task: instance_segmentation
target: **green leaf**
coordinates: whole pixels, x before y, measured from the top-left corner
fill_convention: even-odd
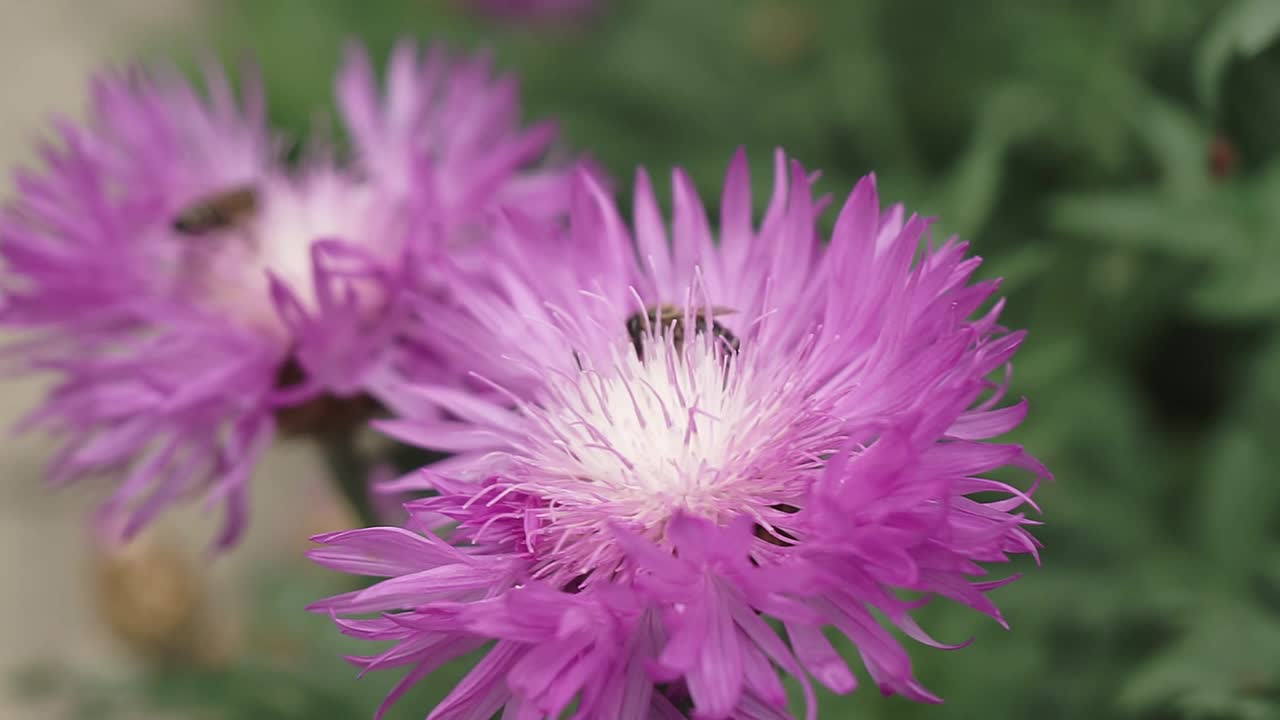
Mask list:
[[[1220,261],[1225,258],[1241,258],[1252,245],[1251,229],[1239,211],[1239,203],[1224,190],[1197,202],[1178,202],[1166,193],[1141,190],[1064,194],[1056,200],[1051,211],[1051,222],[1056,229],[1087,239],[1127,247],[1147,249],[1189,259]]]
[[[1125,686],[1120,698],[1121,706],[1132,712],[1147,713],[1174,708],[1184,717],[1274,718],[1280,710],[1274,696],[1280,689],[1280,620],[1249,606],[1220,603],[1206,614],[1196,617],[1196,623],[1178,643],[1140,668]]]
[[[1193,307],[1206,316],[1229,321],[1244,319],[1271,319],[1280,314],[1280,230],[1280,163],[1275,163],[1259,175],[1249,179],[1248,183],[1238,183],[1228,205],[1221,206],[1220,211],[1225,217],[1229,214],[1239,236],[1232,238],[1220,236],[1223,241],[1241,243],[1237,252],[1220,252],[1204,282],[1192,295]]]
[[[1240,412],[1247,413],[1251,421],[1259,423],[1258,427],[1275,427],[1280,425],[1280,333],[1273,330],[1269,335],[1267,341],[1254,356],[1254,365],[1249,376],[1242,378],[1242,394]]]
[[[1010,84],[995,91],[982,109],[976,130],[967,147],[954,164],[937,192],[937,198],[925,207],[936,206],[947,231],[965,238],[975,238],[981,233],[994,210],[1004,183],[1006,157],[1009,150],[1041,129],[1052,117],[1052,108],[1046,99],[1025,85]]]
[[[1207,170],[1206,161],[1209,133],[1196,117],[1174,103],[1152,93],[1142,105],[1140,113],[1136,119],[1136,134],[1160,167],[1163,183],[1174,197],[1195,198],[1203,196],[1210,186],[1210,176]]]
[[[1218,16],[1194,57],[1193,73],[1197,91],[1202,102],[1209,108],[1218,108],[1222,77],[1229,63],[1238,56],[1249,57],[1259,54],[1272,43],[1280,32],[1280,4],[1272,0],[1237,0]]]
[[[981,272],[982,276],[991,278],[998,277],[1003,279],[1000,289],[1002,294],[1011,295],[1028,286],[1052,268],[1055,258],[1055,249],[1046,243],[1029,243],[998,253],[985,260]]]
[[[1216,264],[1208,273],[1202,285],[1194,289],[1191,295],[1192,308],[1205,316],[1226,321],[1275,318],[1280,311],[1280,247],[1267,247],[1256,256]]]
[[[1280,483],[1276,483],[1275,468],[1280,467],[1280,456],[1273,450],[1274,444],[1263,427],[1244,417],[1223,428],[1211,447],[1206,460],[1200,485],[1204,493],[1204,501],[1200,506],[1202,536],[1216,573],[1228,579],[1245,580],[1256,568],[1255,560],[1257,547],[1275,534],[1270,531],[1270,523],[1280,509]]]

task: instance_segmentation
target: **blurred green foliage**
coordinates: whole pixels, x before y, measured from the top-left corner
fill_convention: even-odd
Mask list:
[[[942,229],[969,237],[1010,296],[1007,323],[1032,331],[1018,362],[1014,391],[1032,398],[1033,415],[1018,435],[1060,478],[1042,491],[1044,567],[997,594],[1013,631],[942,602],[924,609],[922,622],[944,641],[977,640],[961,652],[914,651],[922,681],[948,700],[942,708],[917,706],[864,689],[851,698],[824,697],[824,718],[1280,718],[1280,299],[1280,3],[1276,0],[968,0],[602,0],[600,13],[566,29],[496,25],[431,0],[230,0],[219,19],[225,52],[252,52],[263,66],[278,123],[302,135],[330,101],[332,76],[344,39],[361,38],[382,58],[399,36],[494,48],[500,66],[521,75],[529,117],[559,117],[567,146],[592,152],[614,175],[625,199],[634,166],[685,166],[714,206],[725,165],[737,144],[749,147],[759,193],[768,190],[770,149],[780,145],[823,175],[822,187],[843,194],[863,172],[877,171],[884,196],[941,218]],[[368,716],[376,705],[369,678],[357,683],[335,658],[321,679],[309,674],[319,659],[265,679],[263,693],[290,684],[315,705],[255,717]],[[420,718],[428,705],[409,699],[392,715]],[[229,704],[252,690],[231,691],[235,676],[217,676]]]

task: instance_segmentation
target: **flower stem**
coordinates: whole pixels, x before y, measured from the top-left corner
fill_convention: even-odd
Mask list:
[[[369,462],[358,449],[356,441],[356,433],[345,432],[325,435],[318,438],[332,477],[339,492],[357,515],[362,526],[369,527],[381,524],[369,491]]]

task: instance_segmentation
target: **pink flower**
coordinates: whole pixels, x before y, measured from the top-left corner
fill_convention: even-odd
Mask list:
[[[735,156],[725,186],[718,234],[713,232],[688,177],[676,171],[671,241],[644,172],[638,178],[631,230],[598,185],[584,174],[576,187],[567,236],[511,212],[497,231],[504,253],[486,282],[459,289],[461,312],[436,317],[439,332],[453,331],[450,362],[469,362],[484,396],[436,385],[405,385],[395,396],[400,418],[380,425],[401,440],[457,454],[446,467],[425,471],[401,484],[434,487],[440,495],[410,504],[411,530],[373,529],[320,537],[313,559],[335,569],[390,578],[362,591],[316,605],[338,617],[381,612],[380,619],[339,621],[351,633],[398,644],[361,667],[408,666],[410,684],[449,659],[496,640],[488,656],[429,718],[485,717],[505,706],[508,718],[554,718],[577,697],[576,718],[790,718],[778,671],[846,693],[856,678],[822,633],[830,626],[852,640],[879,689],[921,701],[938,701],[914,678],[908,655],[872,611],[920,642],[942,647],[912,622],[910,610],[937,595],[1001,619],[985,592],[1008,581],[987,579],[985,565],[1037,550],[1021,510],[1032,493],[982,476],[1006,465],[1049,476],[1020,446],[990,442],[1023,420],[1026,402],[999,407],[1006,383],[987,379],[1008,364],[1024,337],[997,326],[1000,302],[981,313],[997,283],[970,281],[980,261],[961,242],[926,243],[930,221],[879,205],[873,177],[859,183],[841,208],[829,243],[822,242],[816,221],[827,200],[812,197],[810,175],[778,153],[773,196],[761,224],[754,226],[746,158]]]
[[[0,218],[1,293],[0,324],[25,336],[5,352],[20,370],[54,371],[60,382],[26,423],[61,435],[63,445],[49,472],[55,484],[102,473],[119,479],[103,510],[102,523],[111,534],[132,535],[165,507],[195,494],[226,508],[227,520],[218,541],[225,546],[239,538],[248,513],[247,481],[278,428],[312,431],[354,426],[378,410],[385,376],[445,383],[453,375],[427,337],[415,335],[415,315],[448,301],[443,279],[430,271],[450,255],[459,264],[483,242],[484,217],[506,205],[551,220],[568,207],[569,171],[530,167],[554,137],[548,125],[520,130],[514,83],[490,78],[485,60],[449,64],[437,50],[421,65],[412,46],[403,44],[396,54],[386,103],[374,96],[367,60],[357,50],[339,76],[340,104],[356,138],[358,166],[338,165],[327,148],[312,148],[299,169],[287,168],[266,123],[264,100],[255,76],[245,77],[239,98],[220,69],[207,70],[208,97],[201,97],[173,70],[108,73],[95,80],[88,124],[58,123],[57,142],[43,147],[43,169],[18,173],[16,199]]]

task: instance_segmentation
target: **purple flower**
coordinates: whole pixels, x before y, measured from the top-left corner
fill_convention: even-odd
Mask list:
[[[445,470],[435,467],[401,483],[434,487],[439,495],[410,503],[410,529],[379,528],[322,536],[312,558],[336,570],[389,578],[367,589],[318,603],[316,609],[346,618],[380,612],[374,620],[339,619],[348,634],[395,644],[381,655],[354,659],[362,668],[409,667],[408,676],[389,701],[445,661],[493,642],[487,657],[429,718],[484,718],[505,706],[508,718],[555,718],[576,697],[576,718],[790,718],[779,670],[800,680],[814,718],[810,677],[840,694],[854,690],[856,678],[823,633],[831,626],[852,641],[879,690],[922,701],[938,700],[914,678],[907,653],[873,612],[919,642],[942,647],[912,621],[910,610],[939,595],[1002,620],[985,593],[1013,579],[988,579],[983,565],[1038,549],[1021,511],[1033,493],[982,476],[1006,465],[1049,476],[1020,446],[990,442],[1024,418],[1026,401],[1000,408],[1011,358],[1024,336],[996,325],[1001,302],[982,312],[998,283],[970,281],[979,263],[961,242],[927,243],[930,223],[895,206],[880,209],[873,177],[859,183],[840,210],[829,244],[818,235],[817,218],[828,202],[813,199],[810,175],[778,152],[773,195],[760,226],[753,226],[746,156],[735,156],[725,186],[717,238],[688,177],[676,171],[671,242],[644,172],[638,175],[633,237],[602,189],[584,174],[576,188],[567,236],[509,212],[497,232],[504,256],[488,283],[458,290],[470,319],[444,313],[436,320],[489,395],[423,384],[401,388],[394,406],[403,417],[380,426],[403,441],[458,453]],[[459,330],[466,321],[487,328],[484,335]]]
[[[518,80],[511,76],[494,76],[491,58],[483,53],[470,57],[452,57],[442,44],[422,51],[411,41],[401,41],[392,52],[387,71],[386,86],[380,101],[377,79],[366,51],[359,45],[350,46],[335,86],[340,110],[352,139],[361,170],[385,192],[397,197],[414,196],[429,220],[451,233],[475,223],[481,211],[505,206],[545,221],[562,215],[573,168],[570,164],[548,164],[533,168],[555,141],[557,127],[548,120],[521,129]]]
[[[277,430],[312,433],[351,430],[379,409],[385,377],[443,382],[451,375],[429,340],[407,331],[416,313],[448,299],[433,268],[441,254],[467,255],[469,243],[480,243],[481,217],[504,205],[550,218],[567,207],[570,175],[565,171],[524,172],[553,137],[544,125],[527,132],[515,127],[515,89],[509,81],[490,82],[484,61],[458,65],[432,60],[419,67],[411,45],[397,50],[386,104],[373,98],[367,60],[356,53],[340,75],[339,93],[360,154],[355,168],[337,165],[325,148],[312,148],[300,168],[288,169],[266,124],[263,96],[255,76],[245,77],[239,98],[220,69],[207,70],[208,97],[199,96],[174,70],[105,73],[94,82],[88,124],[57,123],[57,141],[43,147],[44,169],[17,174],[17,197],[0,218],[1,324],[25,334],[5,355],[19,369],[56,372],[61,380],[25,424],[60,434],[63,444],[49,471],[54,484],[106,473],[120,480],[101,512],[106,531],[130,537],[168,504],[197,494],[226,507],[227,519],[218,543],[228,546],[239,537],[247,516],[247,478]]]

